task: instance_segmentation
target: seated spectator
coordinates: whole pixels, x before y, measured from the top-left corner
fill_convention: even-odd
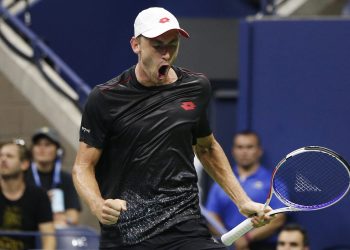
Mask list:
[[[49,199],[44,190],[33,186],[26,185],[24,178],[24,172],[29,166],[29,155],[23,143],[23,140],[16,140],[16,142],[7,142],[0,146],[0,226],[1,230],[32,231],[38,231],[43,234],[53,234],[55,231],[53,223],[53,218]],[[22,236],[4,235],[0,237],[0,249],[20,250],[25,249],[32,249],[36,248],[36,240],[34,236]],[[50,250],[55,249],[55,236],[41,236],[41,243],[42,249]]]
[[[232,155],[236,163],[233,170],[241,185],[248,195],[255,201],[265,203],[270,187],[271,172],[261,166],[260,161],[263,152],[258,135],[254,132],[250,131],[243,131],[235,135],[233,139]],[[246,219],[245,217],[240,214],[237,208],[234,204],[221,188],[218,184],[214,184],[211,188],[208,195],[206,206],[207,210],[227,229],[231,229]],[[267,225],[253,230],[237,240],[234,244],[236,250],[246,249],[251,250],[264,250],[275,249],[276,240],[276,236],[272,237],[276,232],[284,223],[286,219],[286,214],[280,214]],[[277,199],[273,198],[269,205],[274,209],[283,206]]]
[[[283,227],[278,236],[277,246],[276,250],[309,250],[309,246],[308,237],[306,232],[302,227],[297,224],[288,224]]]
[[[62,156],[62,149],[57,132],[51,128],[43,127],[36,131],[32,137],[32,162],[31,167],[27,172],[26,179],[28,183],[41,187],[47,191],[50,198],[54,215],[54,222],[56,227],[61,227],[78,224],[79,220],[79,215],[81,208],[80,202],[76,191],[73,184],[71,174],[62,170],[61,158]]]

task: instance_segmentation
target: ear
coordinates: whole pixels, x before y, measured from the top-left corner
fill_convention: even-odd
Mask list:
[[[23,160],[25,161],[22,161],[21,165],[21,169],[22,171],[26,171],[29,167],[30,166],[30,162],[27,160]]]
[[[132,37],[130,41],[130,44],[132,49],[135,54],[138,54],[140,51],[140,39],[135,38],[137,37]]]

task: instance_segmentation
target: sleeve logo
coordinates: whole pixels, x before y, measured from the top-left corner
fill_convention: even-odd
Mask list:
[[[91,130],[86,128],[82,126],[81,130],[86,133],[90,133],[91,131]]]

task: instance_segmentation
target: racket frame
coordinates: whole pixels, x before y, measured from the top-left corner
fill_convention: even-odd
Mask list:
[[[289,212],[306,211],[310,211],[322,209],[330,206],[335,204],[343,198],[348,192],[350,188],[350,165],[345,159],[335,152],[327,148],[319,146],[306,146],[293,151],[290,153],[278,163],[273,172],[270,182],[270,188],[268,196],[264,207],[267,207],[271,200],[273,194],[287,207],[279,208],[271,211],[266,215],[272,215],[280,213]],[[297,208],[292,205],[297,205],[287,200],[280,195],[274,191],[273,184],[274,177],[280,167],[282,167],[282,164],[290,158],[294,156],[309,151],[313,151],[325,153],[333,157],[341,163],[347,171],[349,178],[349,184],[346,190],[341,196],[331,203],[327,205],[318,207],[310,208]],[[227,246],[231,245],[233,242],[246,233],[253,229],[253,226],[251,222],[251,218],[247,218],[247,219],[228,232],[222,235],[221,238],[222,242]]]
[[[265,208],[269,204],[273,194],[287,207],[276,209],[267,214],[271,215],[284,212],[308,211],[319,210],[333,205],[340,201],[348,192],[350,188],[350,166],[348,162],[341,156],[332,150],[324,147],[318,146],[307,146],[295,150],[290,153],[278,163],[272,174],[270,182],[270,188],[268,197],[265,204]],[[333,157],[342,164],[347,171],[349,178],[349,183],[347,188],[344,193],[335,200],[327,205],[322,206],[318,207],[302,208],[298,207],[298,205],[293,203],[286,199],[274,190],[274,186],[273,184],[275,175],[280,167],[283,167],[283,163],[287,161],[290,158],[302,153],[309,152],[311,151],[318,152],[327,154]]]

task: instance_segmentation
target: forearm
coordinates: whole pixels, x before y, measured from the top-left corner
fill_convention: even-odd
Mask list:
[[[57,249],[56,248],[56,240],[54,235],[55,231],[54,226],[52,222],[46,222],[48,223],[43,223],[39,224],[39,229],[40,233],[42,233],[41,239],[42,249],[47,250]]]
[[[91,211],[95,214],[96,210],[98,209],[100,204],[103,203],[103,199],[101,196],[100,190],[98,186],[97,182],[95,178],[94,168],[91,166],[87,166],[84,164],[77,162],[76,163],[73,168],[72,174],[73,180],[74,185],[79,195],[88,205]],[[79,159],[76,160],[79,161]]]
[[[204,143],[202,144],[198,143],[195,147],[195,152],[197,156],[203,165],[206,171],[223,189],[227,193],[234,203],[238,205],[250,200],[234,175],[228,160],[223,150],[217,141],[213,139],[210,144]]]
[[[66,221],[69,223],[67,224],[76,225],[79,223],[79,211],[75,209],[67,209],[65,213],[66,219]]]
[[[42,236],[42,249],[45,250],[49,250],[56,249],[56,241],[54,236]]]

